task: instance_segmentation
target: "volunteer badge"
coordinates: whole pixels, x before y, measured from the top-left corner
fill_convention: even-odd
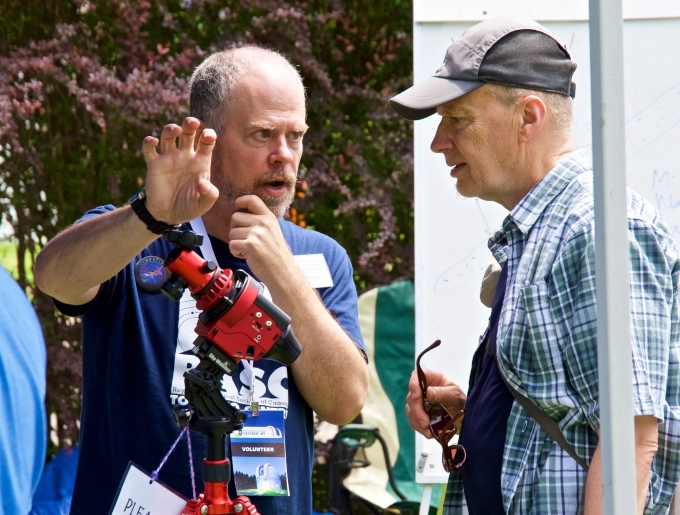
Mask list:
[[[259,410],[258,415],[248,412],[248,417],[242,429],[230,435],[234,476],[234,481],[238,495],[257,496],[290,496],[287,481],[287,471],[285,451],[284,418],[282,410]]]

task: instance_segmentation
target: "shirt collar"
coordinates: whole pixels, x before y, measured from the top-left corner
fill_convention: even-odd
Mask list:
[[[584,148],[568,153],[536,186],[534,186],[504,219],[500,229],[489,239],[489,247],[500,244],[502,239],[508,240],[504,237],[513,223],[524,235],[531,229],[545,209],[577,175],[592,169]]]
[[[533,188],[527,194],[508,215],[503,221],[501,228],[495,232],[489,240],[489,247],[495,254],[502,246],[507,245],[507,234],[514,224],[524,235],[529,231],[548,205],[556,198],[573,178],[582,173],[593,168],[587,158],[585,149],[579,149],[568,154]]]
[[[592,168],[586,156],[584,149],[579,149],[565,156],[517,205],[508,216],[512,218],[522,234],[528,232],[545,209],[549,205],[574,177]]]

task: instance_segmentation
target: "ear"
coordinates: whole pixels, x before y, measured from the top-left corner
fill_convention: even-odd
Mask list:
[[[547,110],[545,104],[538,96],[532,95],[528,95],[521,100],[518,107],[520,111],[521,119],[519,130],[520,141],[525,142],[533,140],[542,131],[546,124],[547,114]]]

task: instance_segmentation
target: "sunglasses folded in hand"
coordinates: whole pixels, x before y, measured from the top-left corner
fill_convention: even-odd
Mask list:
[[[416,368],[422,396],[423,408],[428,415],[430,420],[430,430],[435,439],[439,442],[443,451],[442,462],[444,469],[448,472],[459,469],[464,464],[466,457],[466,453],[463,445],[453,444],[449,445],[449,443],[457,433],[458,425],[464,416],[464,410],[458,411],[455,415],[451,415],[443,405],[429,402],[426,397],[427,386],[425,375],[420,365],[420,361],[423,355],[441,344],[441,340],[436,340],[433,344],[428,347],[419,354],[416,360]]]

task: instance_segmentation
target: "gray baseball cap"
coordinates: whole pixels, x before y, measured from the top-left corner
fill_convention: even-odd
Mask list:
[[[484,21],[470,28],[447,49],[442,66],[431,76],[389,100],[390,105],[402,117],[413,120],[423,119],[435,113],[437,106],[471,92],[486,83],[491,83],[526,89],[557,93],[574,98],[576,85],[571,80],[576,67],[566,47],[548,30],[533,20],[518,16],[504,16]]]

